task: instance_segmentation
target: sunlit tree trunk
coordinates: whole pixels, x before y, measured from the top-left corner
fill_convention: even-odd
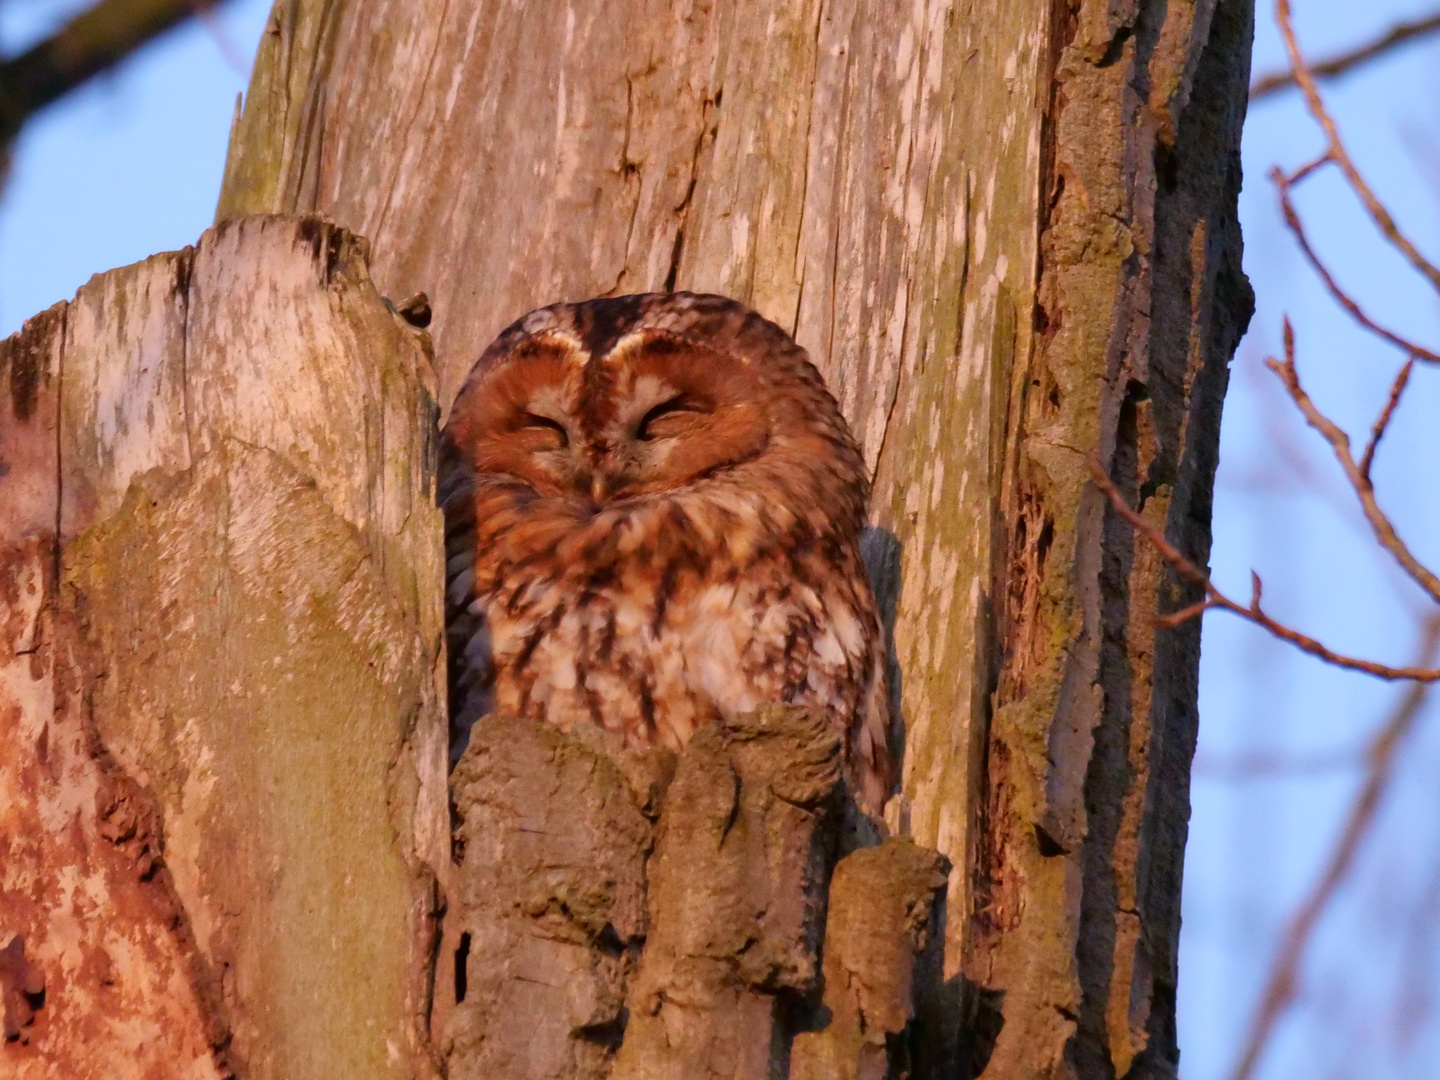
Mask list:
[[[0,1075],[22,1077],[277,1077],[421,1075],[429,1065],[428,1019],[437,875],[448,864],[438,526],[433,497],[434,403],[424,337],[388,310],[368,277],[363,242],[316,220],[253,219],[210,229],[195,247],[95,277],[74,299],[32,320],[0,350],[0,442],[6,467],[0,485],[0,598],[5,652],[0,658],[0,932],[44,981],[26,1043],[0,1045]],[[13,973],[0,969],[8,1006],[19,1005]]]
[[[235,127],[218,217],[318,214],[369,240],[373,282],[392,301],[426,292],[441,413],[487,341],[522,312],[554,300],[675,288],[728,293],[795,332],[839,397],[876,475],[867,554],[893,641],[891,685],[905,728],[903,791],[891,823],[950,860],[944,904],[933,916],[943,947],[914,1007],[915,1076],[1173,1076],[1179,901],[1196,713],[1199,624],[1157,630],[1149,616],[1195,599],[1131,534],[1087,480],[1090,454],[1181,548],[1205,562],[1225,368],[1251,309],[1235,213],[1252,17],[1249,1],[1101,3],[815,0],[610,0],[589,4],[421,0],[281,0],[262,41],[250,92]],[[460,992],[447,937],[433,1007],[442,1016]],[[937,864],[899,860],[893,873],[922,883]],[[825,1075],[815,1042],[795,1060],[806,1076]],[[830,941],[825,967],[852,953]]]

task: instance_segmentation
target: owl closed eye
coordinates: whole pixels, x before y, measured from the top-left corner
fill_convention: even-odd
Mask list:
[[[475,466],[482,471],[510,474],[553,496],[569,494],[598,503],[670,489],[755,457],[765,449],[769,429],[760,385],[753,372],[702,346],[663,333],[637,332],[591,368],[586,353],[564,334],[553,332],[535,336],[488,379],[486,398],[455,431],[477,450]]]
[[[877,810],[891,784],[881,631],[857,547],[869,486],[863,462],[834,400],[804,353],[780,328],[726,298],[676,293],[602,299],[541,309],[516,322],[481,356],[455,403],[442,440],[442,497],[446,515],[452,703],[457,748],[474,719],[491,709],[560,726],[597,723],[633,746],[664,745],[678,750],[702,724],[776,700],[828,712],[845,737],[848,776],[862,802]]]

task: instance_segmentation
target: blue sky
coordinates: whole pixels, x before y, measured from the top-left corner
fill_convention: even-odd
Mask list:
[[[0,332],[8,333],[34,312],[69,297],[94,273],[192,243],[213,218],[236,96],[246,88],[250,63],[270,8],[266,0],[238,0],[210,16],[207,24],[191,23],[153,44],[124,67],[97,80],[49,110],[22,132],[0,206]],[[9,55],[54,26],[67,13],[88,6],[76,0],[8,0],[0,4],[0,46]]]
[[[1252,567],[1263,576],[1268,609],[1345,651],[1392,662],[1411,661],[1421,596],[1377,550],[1327,448],[1297,417],[1262,361],[1280,349],[1282,315],[1295,323],[1300,377],[1323,409],[1362,441],[1403,358],[1360,332],[1328,299],[1283,228],[1267,173],[1273,164],[1292,169],[1316,157],[1324,145],[1295,93],[1255,104],[1245,128],[1242,206],[1247,270],[1257,291],[1257,314],[1232,366],[1216,495],[1214,575],[1222,587],[1244,600]],[[1206,620],[1202,662],[1201,729],[1187,865],[1180,1005],[1184,1076],[1197,1080],[1227,1076],[1284,920],[1312,885],[1362,775],[1357,750],[1399,696],[1398,688],[1320,665],[1224,614]],[[1302,972],[1300,1002],[1280,1029],[1260,1077],[1428,1078],[1436,1075],[1440,1038],[1434,1006],[1440,962],[1435,923],[1440,905],[1440,801],[1435,795],[1440,737],[1432,707],[1408,746],[1373,840],[1318,933],[1314,954]],[[1440,254],[1440,130],[1435,107],[1440,42],[1418,43],[1324,90],[1352,155],[1413,240],[1434,257]],[[1371,313],[1431,344],[1440,343],[1440,305],[1367,224],[1333,169],[1306,183],[1297,202],[1320,252]],[[1419,369],[1373,470],[1382,502],[1416,552],[1433,567],[1440,562],[1440,517],[1434,475],[1440,372]],[[1434,1],[1357,6],[1328,0],[1297,0],[1296,27],[1309,56],[1325,56],[1435,8]],[[1255,71],[1286,66],[1271,10],[1262,9],[1257,29]],[[1291,762],[1289,771],[1239,779],[1233,766],[1257,755]]]
[[[1213,566],[1220,585],[1244,598],[1251,567],[1263,574],[1269,607],[1338,647],[1393,662],[1410,659],[1420,598],[1374,548],[1327,452],[1294,416],[1260,362],[1278,347],[1283,312],[1296,323],[1301,375],[1323,409],[1363,438],[1401,358],[1359,333],[1325,298],[1282,228],[1265,174],[1275,162],[1294,167],[1318,153],[1321,141],[1293,93],[1253,107],[1244,146],[1246,266],[1258,294],[1258,313],[1233,365],[1217,491]],[[1322,667],[1224,614],[1206,621],[1202,670],[1202,728],[1186,879],[1180,1008],[1184,1077],[1220,1080],[1232,1064],[1282,922],[1313,881],[1361,775],[1356,750],[1398,696],[1397,688]],[[45,114],[23,132],[0,207],[0,333],[75,291],[92,273],[191,243],[211,221],[235,102],[269,10],[265,0],[236,0],[204,25],[192,24]],[[1440,1033],[1434,1001],[1440,990],[1440,714],[1432,709],[1408,747],[1372,846],[1325,923],[1303,975],[1301,999],[1258,1074],[1268,1080],[1297,1077],[1429,1080],[1437,1073]],[[1353,153],[1412,236],[1432,257],[1440,256],[1440,45],[1416,45],[1327,91]],[[1365,226],[1357,206],[1331,174],[1308,183],[1299,201],[1322,252],[1376,313],[1431,342],[1440,344],[1440,305]],[[1421,370],[1375,466],[1381,498],[1418,554],[1440,565],[1440,507],[1436,481],[1440,372]],[[1323,55],[1434,8],[1435,0],[1380,0],[1363,8],[1336,0],[1296,0],[1301,39],[1312,55]],[[79,5],[48,0],[0,2],[0,45],[11,54]],[[1255,68],[1265,72],[1284,63],[1269,9],[1260,12]],[[1291,763],[1279,774],[1236,777],[1235,765],[1259,754]]]

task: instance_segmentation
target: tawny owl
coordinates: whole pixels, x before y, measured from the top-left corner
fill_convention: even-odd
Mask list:
[[[445,512],[454,743],[462,748],[473,720],[492,710],[561,726],[600,724],[634,748],[657,744],[679,749],[701,725],[770,701],[825,709],[843,729],[848,778],[863,806],[877,811],[891,785],[882,633],[858,545],[869,488],[864,462],[835,402],[804,351],[779,327],[724,297],[675,293],[600,299],[539,309],[513,324],[480,357],[456,400],[442,438],[441,497]]]

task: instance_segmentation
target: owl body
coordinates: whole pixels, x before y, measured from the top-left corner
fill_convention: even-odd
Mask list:
[[[540,309],[513,325],[480,358],[456,401],[442,441],[442,498],[447,522],[447,612],[455,744],[462,747],[472,721],[491,710],[564,727],[596,723],[632,747],[660,745],[679,750],[703,724],[774,701],[824,710],[843,731],[848,777],[862,803],[877,810],[890,786],[883,638],[858,544],[869,489],[864,464],[837,406],[805,354],[782,330],[731,300],[681,293],[604,299]]]

